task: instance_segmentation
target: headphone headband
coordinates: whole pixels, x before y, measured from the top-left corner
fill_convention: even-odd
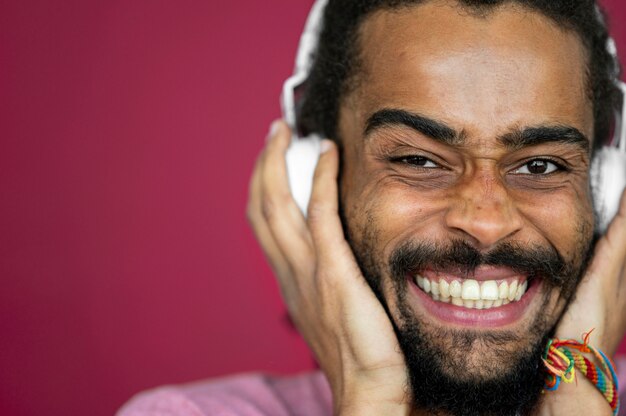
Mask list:
[[[283,88],[281,103],[285,120],[294,132],[297,132],[296,108],[294,95],[295,89],[306,81],[310,74],[312,68],[314,55],[318,45],[323,21],[323,13],[329,0],[316,0],[311,9],[306,22],[304,30],[300,38],[293,75],[285,81]]]

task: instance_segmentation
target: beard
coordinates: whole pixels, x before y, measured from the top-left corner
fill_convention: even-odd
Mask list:
[[[456,240],[446,245],[408,242],[393,250],[383,268],[380,261],[374,259],[376,238],[370,230],[358,244],[354,244],[348,232],[346,234],[364,276],[389,315],[407,364],[411,396],[416,409],[426,410],[433,414],[460,416],[483,415],[509,415],[530,414],[539,402],[545,374],[541,365],[541,358],[547,341],[551,338],[566,306],[570,303],[587,266],[594,242],[581,239],[576,252],[581,254],[570,261],[564,260],[554,247],[531,247],[507,243],[499,245],[487,253],[483,253],[464,241]],[[540,279],[544,287],[542,305],[524,333],[501,330],[456,329],[425,322],[417,318],[407,301],[408,286],[407,277],[427,267],[434,269],[453,269],[469,275],[479,266],[506,266],[527,277],[529,282]],[[550,294],[558,290],[561,310],[549,309]],[[391,293],[385,296],[382,283],[386,275],[390,281]],[[394,309],[395,314],[390,312],[390,304]]]

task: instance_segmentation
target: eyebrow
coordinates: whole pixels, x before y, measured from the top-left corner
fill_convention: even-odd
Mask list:
[[[415,113],[399,109],[384,109],[377,111],[368,118],[364,132],[366,138],[377,130],[394,126],[405,126],[422,134],[429,138],[448,145],[455,146],[464,145],[466,137],[464,132],[459,132],[443,122]],[[574,127],[565,125],[541,125],[518,129],[500,136],[497,140],[507,148],[515,150],[526,147],[535,146],[546,143],[558,143],[574,145],[588,152],[590,148],[590,141],[584,134]]]
[[[587,152],[590,150],[590,141],[584,134],[574,127],[561,125],[555,125],[553,126],[547,125],[543,126],[529,127],[508,133],[498,138],[498,141],[505,145],[508,149],[516,149],[548,143],[558,143],[574,145]]]
[[[368,118],[364,132],[364,137],[367,137],[375,131],[380,129],[398,125],[408,127],[430,138],[448,145],[460,145],[464,140],[463,135],[444,123],[418,114],[398,109],[383,109],[376,112]]]

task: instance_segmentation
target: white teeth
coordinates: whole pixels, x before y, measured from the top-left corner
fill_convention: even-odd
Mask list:
[[[508,283],[505,281],[499,285],[499,299],[506,299],[508,296]]]
[[[514,300],[517,293],[518,283],[517,281],[513,281],[509,286],[508,300],[511,301],[513,301]]]
[[[515,298],[516,301],[519,301],[527,289],[527,283],[525,280],[525,282],[518,286],[518,287]]]
[[[486,281],[481,285],[480,292],[480,297],[485,300],[497,300],[499,297],[498,287],[496,281]]]
[[[451,299],[451,303],[454,305],[459,306],[464,306],[464,301],[459,297],[452,297]]]
[[[450,286],[448,282],[442,279],[440,282],[439,287],[440,285],[440,291],[442,298],[449,298],[450,296]]]
[[[437,297],[440,293],[440,283],[434,282],[431,285],[431,291],[433,295],[437,295]]]
[[[455,280],[450,283],[449,291],[451,297],[455,297],[460,298],[462,293],[462,286],[460,282],[456,280]]]
[[[416,277],[416,281],[418,285],[421,289],[424,289],[424,280],[425,280],[422,276],[418,275]]]
[[[472,279],[468,279],[463,282],[462,289],[462,295],[461,297],[465,300],[476,300],[480,299],[480,287],[477,281]]]
[[[494,280],[489,280],[480,282],[474,279],[466,279],[462,281],[456,280],[449,282],[444,279],[436,280],[430,280],[419,275],[415,275],[415,283],[425,292],[429,294],[433,300],[446,303],[450,303],[467,308],[484,309],[503,306],[513,301],[518,301],[522,298],[528,287],[527,281],[520,283],[516,280],[512,280],[510,284],[504,281],[499,284]]]

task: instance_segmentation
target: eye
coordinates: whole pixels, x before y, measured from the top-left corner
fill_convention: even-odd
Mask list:
[[[440,166],[428,158],[421,156],[404,156],[393,159],[394,162],[398,162],[406,164],[417,167],[430,169],[431,168],[437,168]]]
[[[535,159],[528,162],[516,169],[513,173],[517,174],[536,175],[547,175],[563,169],[561,165],[546,159]]]

